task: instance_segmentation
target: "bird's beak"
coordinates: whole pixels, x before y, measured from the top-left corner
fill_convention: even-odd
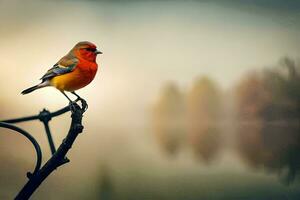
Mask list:
[[[96,50],[95,52],[96,56],[98,54],[104,54],[100,51]]]

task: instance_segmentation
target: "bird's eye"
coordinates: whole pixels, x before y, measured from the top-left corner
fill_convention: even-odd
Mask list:
[[[92,48],[86,48],[87,52],[88,51],[94,52],[96,50]]]

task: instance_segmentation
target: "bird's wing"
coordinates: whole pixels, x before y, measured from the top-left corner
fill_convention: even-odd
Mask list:
[[[75,57],[65,56],[50,69],[47,71],[41,79],[43,81],[54,77],[60,75],[72,72],[74,70],[78,63],[79,62],[77,58]]]

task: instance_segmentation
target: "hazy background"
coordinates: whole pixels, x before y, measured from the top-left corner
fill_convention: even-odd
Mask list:
[[[32,199],[119,199],[160,200],[233,199],[298,199],[300,194],[297,172],[300,168],[299,99],[300,3],[292,0],[254,0],[236,1],[232,0],[166,1],[116,1],[66,1],[0,0],[0,103],[0,119],[4,119],[36,114],[45,107],[52,111],[64,106],[69,102],[54,88],[46,88],[25,96],[19,95],[22,90],[36,83],[41,76],[79,41],[87,40],[96,44],[103,54],[98,57],[99,71],[92,84],[78,92],[90,105],[84,117],[84,130],[69,153],[70,163],[60,168],[51,175],[34,194]],[[35,160],[33,148],[22,137],[1,128],[0,143],[0,199],[11,199],[26,182],[25,173],[33,169]],[[49,149],[41,122],[20,124],[37,138],[43,149],[45,162],[49,157]],[[56,144],[60,143],[69,127],[69,114],[51,120],[51,127]]]

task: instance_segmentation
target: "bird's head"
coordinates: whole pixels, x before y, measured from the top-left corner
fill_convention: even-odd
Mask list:
[[[102,54],[102,52],[98,50],[97,49],[96,45],[92,43],[87,41],[85,41],[77,43],[71,51],[76,57],[81,58],[85,60],[92,61],[92,62],[96,61],[96,57],[98,54]]]

